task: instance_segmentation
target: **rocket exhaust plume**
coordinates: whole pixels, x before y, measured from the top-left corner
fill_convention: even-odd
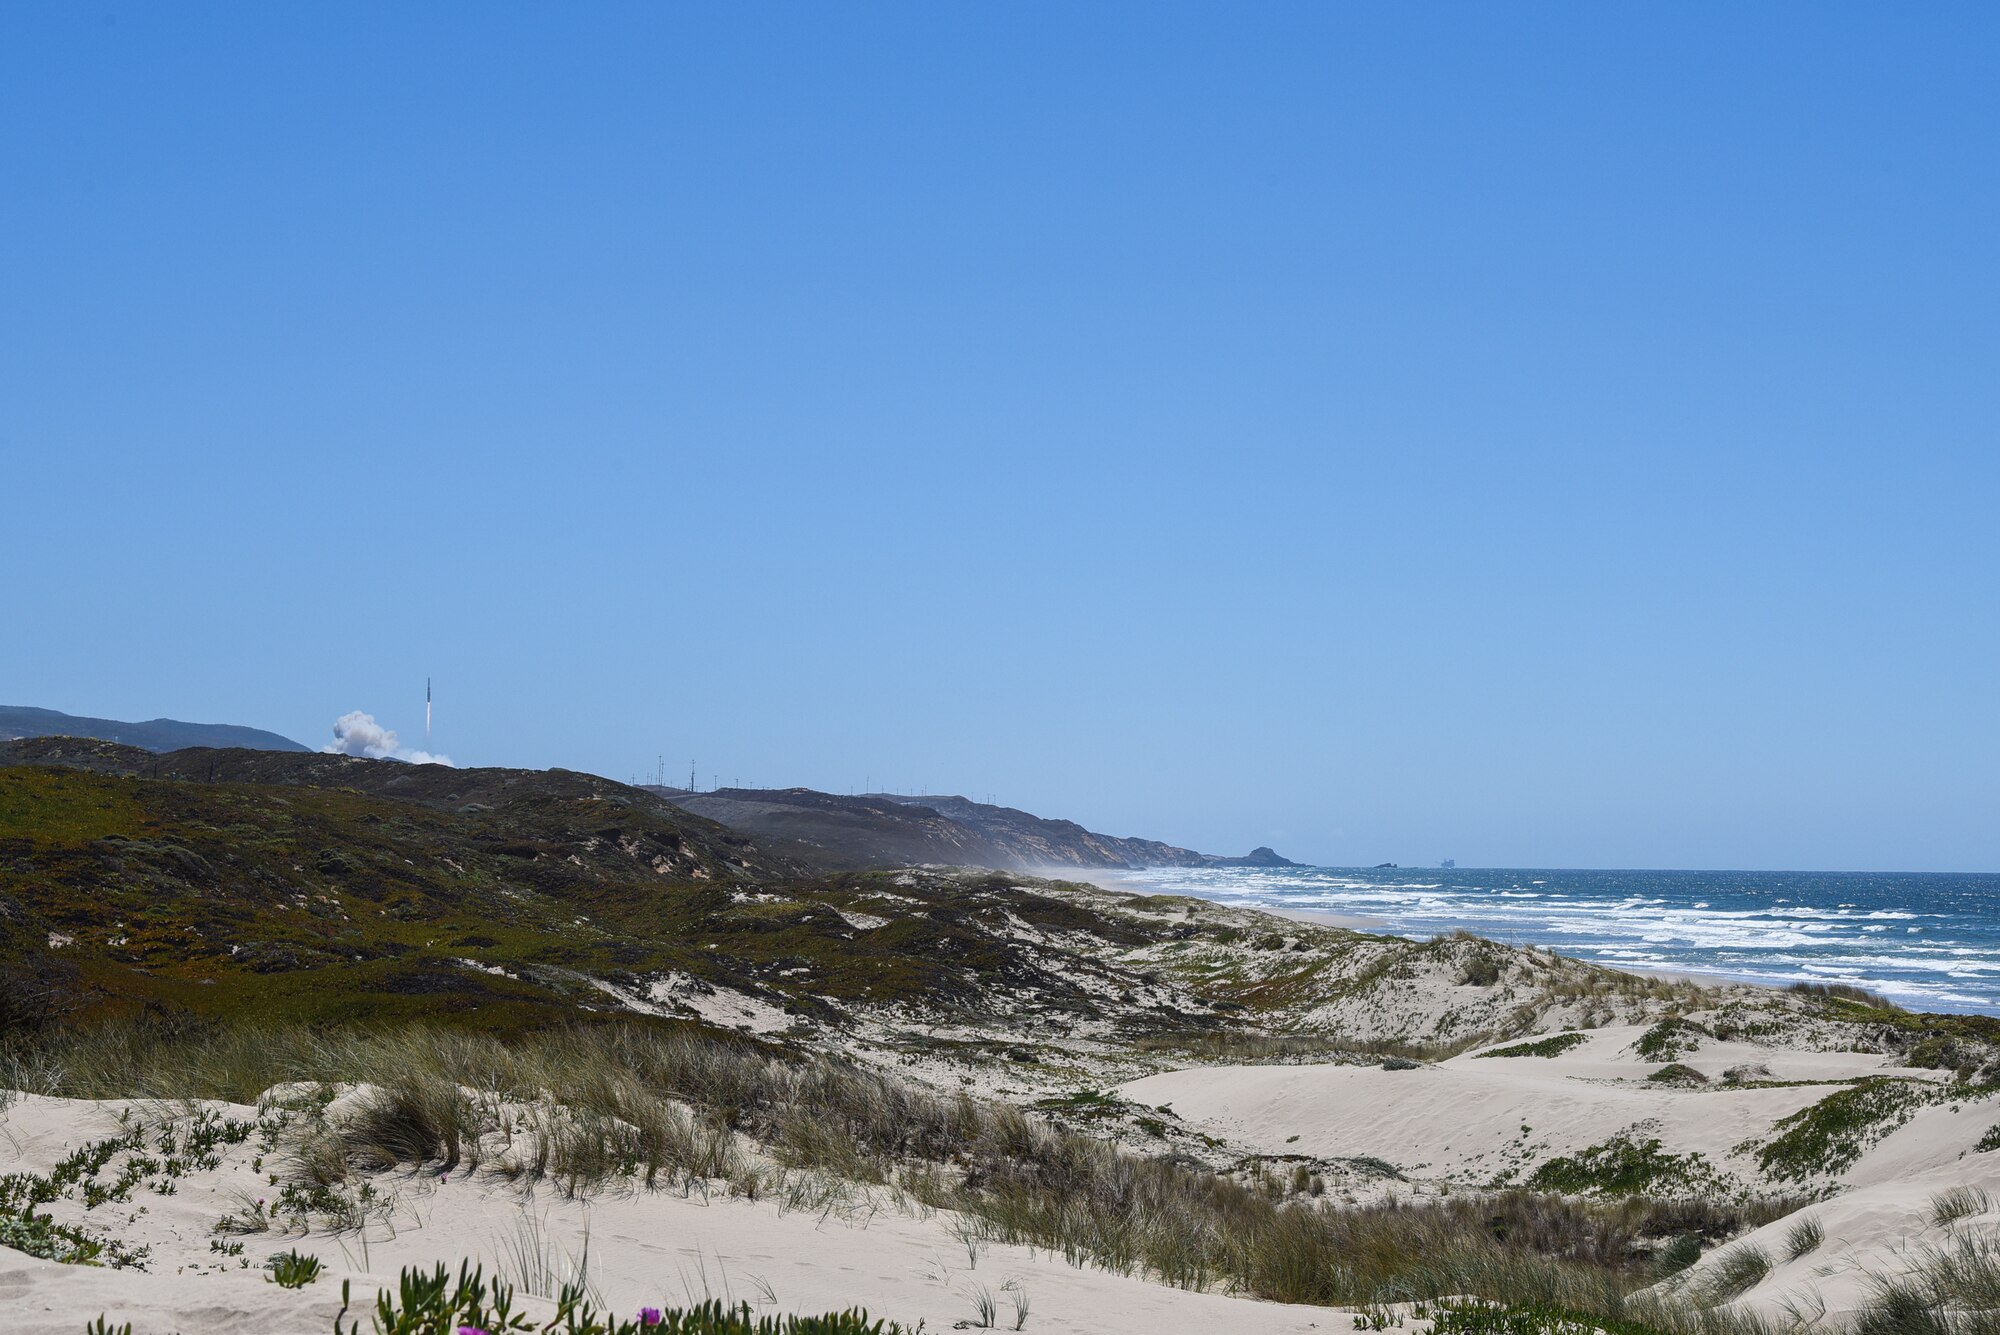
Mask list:
[[[321,752],[377,759],[393,759],[412,763],[452,765],[450,757],[403,746],[395,731],[384,727],[370,714],[357,710],[344,715],[333,724],[334,741],[323,747]]]

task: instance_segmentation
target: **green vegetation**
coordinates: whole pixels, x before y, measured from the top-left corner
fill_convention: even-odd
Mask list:
[[[1769,1273],[1773,1265],[1768,1255],[1756,1246],[1740,1244],[1723,1252],[1714,1259],[1705,1275],[1701,1276],[1700,1303],[1711,1306],[1733,1300],[1757,1286]]]
[[[1868,1010],[1900,1013],[1904,1009],[1882,996],[1852,985],[1840,983],[1816,983],[1803,981],[1791,984],[1788,990],[1793,993],[1815,998],[1832,1003],[1860,1007]]]
[[[1085,1090],[1062,1096],[1053,1096],[1034,1101],[1028,1107],[1066,1125],[1106,1127],[1127,1124],[1156,1139],[1167,1139],[1181,1119],[1169,1109],[1135,1103],[1104,1092]],[[1218,1146],[1222,1143],[1206,1136],[1197,1136],[1204,1142]]]
[[[1665,1152],[1658,1137],[1640,1141],[1623,1134],[1568,1156],[1561,1156],[1542,1163],[1526,1183],[1531,1190],[1614,1195],[1684,1195],[1714,1190],[1720,1179],[1701,1154],[1677,1155]]]
[[[1989,1335],[1996,1327],[1995,1314],[2000,1312],[2000,1238],[1961,1234],[1945,1246],[1925,1251],[1912,1271],[1899,1277],[1877,1277],[1870,1297],[1851,1325],[1855,1335]]]
[[[1786,1244],[1787,1260],[1795,1260],[1816,1250],[1824,1242],[1824,1227],[1816,1217],[1807,1216],[1800,1219],[1786,1232]]]
[[[1582,1044],[1587,1040],[1587,1036],[1581,1033],[1567,1032],[1536,1040],[1489,1050],[1473,1054],[1479,1058],[1497,1058],[1530,1057],[1553,1058]]]
[[[642,994],[648,977],[677,974],[824,1019],[828,1002],[960,1004],[982,988],[1032,989],[1080,1007],[1090,996],[1078,979],[1040,964],[1012,938],[1016,921],[1042,931],[1091,934],[1112,949],[1150,941],[1131,921],[996,879],[866,873],[821,877],[759,857],[726,831],[618,784],[560,771],[456,782],[495,784],[495,791],[387,796],[307,783],[166,781],[35,766],[0,766],[0,996],[25,1008],[21,1022],[125,1016],[147,1007],[198,1016],[280,1015],[320,1024],[434,1019],[485,1031],[520,1032],[608,1004],[595,979]],[[374,783],[450,782],[400,767],[345,766],[335,773]],[[889,917],[877,930],[856,931],[845,913]],[[308,770],[329,757],[259,759]],[[779,889],[745,895],[746,883]]]
[[[1660,1251],[1655,1258],[1654,1273],[1662,1279],[1684,1271],[1699,1261],[1702,1254],[1702,1237],[1697,1233],[1684,1233],[1674,1237]]]
[[[1996,1124],[1985,1132],[1975,1146],[1975,1152],[1986,1152],[2000,1149],[2000,1124]]]
[[[1673,1062],[1695,1050],[1703,1038],[1712,1037],[1710,1031],[1685,1019],[1669,1018],[1656,1024],[1643,1033],[1633,1046],[1639,1056],[1647,1060]]]
[[[488,1280],[480,1267],[461,1266],[455,1280],[441,1264],[433,1270],[403,1269],[395,1292],[382,1291],[372,1311],[374,1335],[443,1335],[466,1326],[490,1335],[745,1335],[904,1335],[905,1326],[875,1320],[859,1309],[819,1316],[753,1316],[747,1305],[732,1309],[712,1300],[689,1309],[648,1308],[628,1319],[602,1313],[578,1285],[565,1286],[557,1300],[557,1312],[551,1320],[531,1320],[514,1310],[514,1289],[501,1280]],[[335,1335],[363,1335],[362,1320],[346,1321],[352,1295],[344,1284],[342,1309],[333,1322]]]
[[[294,1250],[274,1255],[267,1264],[269,1281],[287,1289],[299,1289],[315,1282],[321,1274],[322,1266],[318,1258]]]
[[[1947,1228],[1961,1220],[1987,1213],[1993,1206],[1987,1191],[1975,1186],[1960,1184],[1933,1195],[1930,1201],[1930,1218],[1933,1226]]]
[[[1679,1063],[1672,1063],[1648,1074],[1648,1082],[1686,1087],[1698,1087],[1708,1084],[1708,1077],[1695,1068]]]
[[[1839,1091],[1775,1124],[1779,1133],[1757,1150],[1758,1162],[1767,1175],[1780,1181],[1803,1181],[1813,1177],[1838,1175],[1852,1165],[1871,1145],[1907,1121],[1917,1107],[1936,1100],[1942,1092],[1927,1082],[1887,1077],[1873,1077]]]
[[[1431,1319],[1433,1335],[1600,1335],[1660,1335],[1657,1327],[1541,1304],[1509,1307],[1474,1303],[1458,1302],[1422,1307],[1416,1315]]]

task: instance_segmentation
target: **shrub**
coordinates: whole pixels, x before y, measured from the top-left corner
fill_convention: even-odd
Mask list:
[[[1697,1069],[1678,1063],[1673,1063],[1656,1070],[1647,1077],[1649,1082],[1690,1087],[1708,1084],[1708,1078]]]
[[[1501,963],[1487,950],[1475,950],[1469,954],[1462,967],[1460,978],[1461,984],[1482,987],[1490,987],[1498,983],[1502,975]]]
[[[1553,1058],[1584,1043],[1587,1036],[1581,1033],[1567,1032],[1536,1040],[1488,1050],[1474,1054],[1477,1058],[1496,1058],[1531,1057]]]
[[[1569,1156],[1559,1156],[1540,1165],[1526,1183],[1531,1190],[1618,1195],[1645,1193],[1700,1192],[1714,1187],[1716,1176],[1702,1154],[1675,1155],[1664,1151],[1658,1137],[1640,1141],[1623,1134]]]
[[[1689,1021],[1671,1017],[1656,1024],[1644,1032],[1634,1044],[1634,1049],[1641,1058],[1654,1061],[1674,1061],[1697,1048],[1702,1038],[1711,1036],[1707,1030]]]
[[[1936,1096],[1936,1091],[1914,1081],[1875,1076],[1836,1093],[1775,1123],[1780,1133],[1757,1151],[1759,1164],[1768,1175],[1781,1180],[1798,1181],[1821,1175],[1833,1176],[1845,1171],[1874,1143],[1907,1120],[1916,1107]]]

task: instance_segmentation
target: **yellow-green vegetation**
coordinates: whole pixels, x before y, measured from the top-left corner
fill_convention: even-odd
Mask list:
[[[30,837],[45,847],[75,847],[102,838],[143,836],[150,828],[148,813],[127,786],[106,785],[98,777],[80,772],[53,769],[28,772],[0,771],[0,840]]]

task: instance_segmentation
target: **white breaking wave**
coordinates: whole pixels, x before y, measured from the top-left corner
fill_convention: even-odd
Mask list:
[[[452,766],[454,762],[447,756],[402,746],[396,732],[379,724],[371,714],[357,710],[341,716],[333,725],[334,741],[323,747],[321,752],[376,759],[393,759],[410,763]]]
[[[1857,902],[1848,884],[1806,900],[1791,883],[1759,890],[1757,874],[1580,872],[1562,881],[1473,872],[1452,883],[1402,877],[1377,880],[1342,869],[1153,868],[1124,878],[1231,903],[1355,915],[1384,931],[1416,938],[1461,927],[1502,940],[1553,945],[1569,954],[1632,967],[1673,969],[1783,985],[1800,981],[1844,982],[1928,1006],[2000,1011],[2000,951],[1989,944],[2000,899],[1985,888],[1986,877],[1967,885],[1885,886],[1874,902]],[[1811,883],[1815,876],[1779,873],[1771,879]],[[1731,903],[1714,896],[1718,884],[1739,896]],[[1677,882],[1695,893],[1660,893]]]

